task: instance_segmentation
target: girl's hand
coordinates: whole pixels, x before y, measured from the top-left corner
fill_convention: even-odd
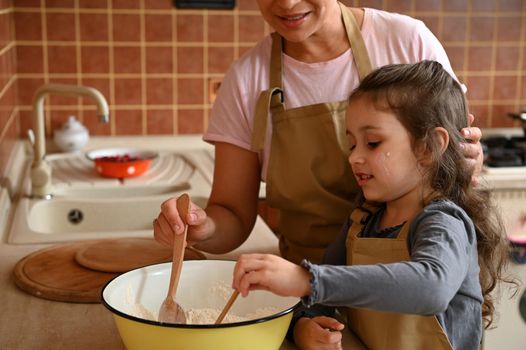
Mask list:
[[[179,215],[176,205],[177,198],[174,197],[167,200],[161,204],[161,210],[158,216],[153,223],[154,233],[154,237],[156,241],[167,246],[173,246],[174,234],[182,234],[184,231],[184,223]],[[190,208],[187,216],[185,219],[188,225],[187,240],[187,244],[191,245],[197,242],[207,239],[212,233],[207,233],[207,215],[204,210],[192,202],[190,202]]]
[[[341,331],[344,329],[344,325],[336,320],[336,319],[324,316],[319,316],[311,319],[304,317],[299,319],[296,323],[294,329],[294,341],[299,348],[303,350],[342,350],[342,335]]]
[[[472,182],[473,186],[477,186],[479,183],[479,176],[481,172],[483,164],[483,153],[480,141],[482,135],[481,130],[477,127],[472,127],[471,125],[474,119],[473,115],[469,113],[469,123],[470,127],[464,128],[461,131],[461,135],[462,134],[466,141],[462,144],[464,151],[464,155],[468,163],[473,167],[474,171],[472,177]]]
[[[244,298],[252,290],[268,290],[280,296],[289,296],[302,297],[310,294],[310,273],[302,267],[275,255],[267,254],[244,254],[239,257],[234,269],[233,282],[233,288],[237,289]]]

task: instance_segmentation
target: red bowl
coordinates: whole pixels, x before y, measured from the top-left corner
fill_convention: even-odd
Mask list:
[[[94,161],[96,170],[102,177],[119,178],[135,177],[143,174],[149,169],[152,162],[158,155],[156,152],[127,148],[116,148],[112,149],[107,149],[95,150],[87,153],[87,158]]]

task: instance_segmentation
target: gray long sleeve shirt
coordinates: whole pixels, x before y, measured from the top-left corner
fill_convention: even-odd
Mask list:
[[[483,299],[480,285],[476,235],[472,221],[462,209],[450,201],[438,200],[429,204],[411,221],[407,242],[411,260],[388,264],[347,266],[345,241],[350,222],[346,224],[336,241],[327,250],[323,265],[314,265],[304,260],[303,264],[312,274],[312,296],[303,299],[305,305],[321,304],[329,306],[343,306],[368,308],[381,311],[425,315],[435,315],[445,331],[454,349],[479,349],[482,332],[481,306]],[[380,231],[375,228],[384,210],[380,210],[367,222],[361,236],[378,237],[396,237],[401,227]],[[320,309],[314,308],[309,310],[298,311],[313,317]]]

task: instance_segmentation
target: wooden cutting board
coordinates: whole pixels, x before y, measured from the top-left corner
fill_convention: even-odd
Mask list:
[[[77,255],[82,256],[87,264],[93,267],[99,267],[105,270],[112,270],[130,268],[126,271],[149,264],[149,261],[163,262],[158,260],[166,255],[166,248],[156,249],[149,239],[122,238],[118,239],[63,244],[42,249],[29,254],[18,262],[14,269],[14,279],[17,286],[30,294],[41,298],[58,301],[85,303],[99,303],[101,291],[104,285],[120,273],[115,271],[101,271],[83,266],[77,262]],[[185,252],[185,260],[206,259],[202,253],[187,248]],[[144,256],[140,250],[142,248],[147,248],[152,254],[150,258]],[[135,260],[133,255],[139,251],[139,258]],[[115,261],[122,259],[126,256],[125,263]],[[171,261],[171,254],[166,260]],[[112,250],[108,250],[108,246],[112,246]],[[98,252],[97,247],[103,248]],[[113,261],[108,255],[112,255]]]
[[[103,272],[125,272],[140,267],[148,265],[171,261],[172,253],[172,248],[161,245],[152,239],[144,238],[121,238],[119,239],[110,239],[95,241],[89,244],[86,244],[77,251],[75,257],[77,263],[87,268]],[[206,258],[203,254],[190,248],[186,248],[184,260],[201,260]]]

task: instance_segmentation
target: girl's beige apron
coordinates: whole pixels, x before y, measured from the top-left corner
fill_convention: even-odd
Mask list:
[[[453,349],[448,339],[436,317],[383,312],[366,309],[349,308],[347,313],[349,326],[368,348],[372,350],[412,350],[429,349],[438,350]],[[376,212],[377,208],[370,206],[364,208],[356,208],[351,215],[352,224],[348,232],[346,245],[347,249],[347,265],[364,265],[382,263],[390,263],[410,260],[407,243],[410,221],[404,224],[397,238],[362,238],[360,235],[369,214]]]
[[[280,249],[282,256],[298,264],[304,258],[317,263],[321,261],[325,248],[334,240],[351,209],[352,202],[358,189],[347,160],[348,150],[345,132],[345,116],[347,101],[311,105],[285,110],[283,100],[287,95],[283,93],[281,76],[282,68],[282,38],[274,32],[270,68],[270,89],[262,92],[257,102],[252,143],[253,150],[260,151],[265,140],[269,110],[272,118],[272,135],[268,170],[266,179],[267,199],[270,206],[280,209]],[[369,58],[358,26],[350,10],[340,3],[343,20],[354,58],[361,79],[372,70]]]

